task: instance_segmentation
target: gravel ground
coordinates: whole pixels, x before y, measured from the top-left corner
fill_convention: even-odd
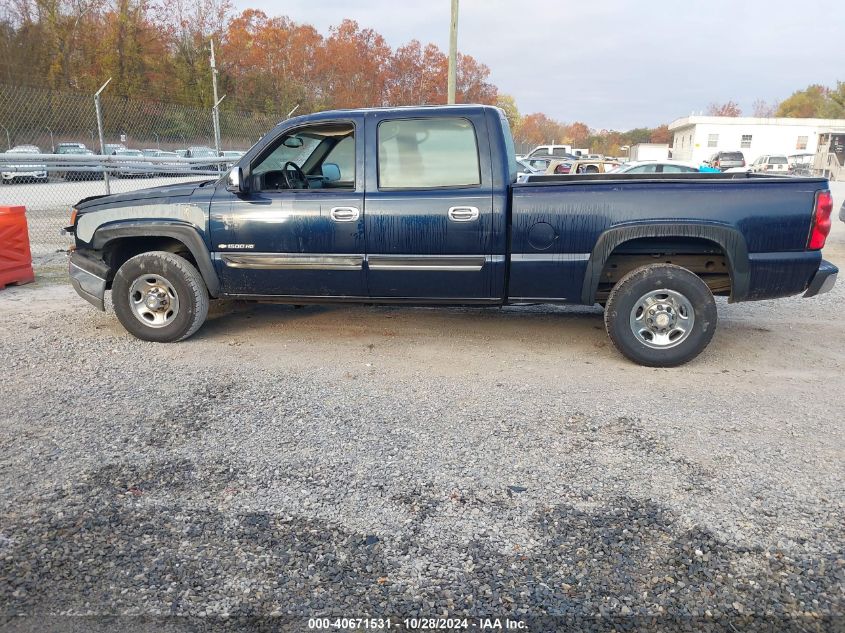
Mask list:
[[[385,617],[456,615],[510,617],[537,631],[605,629],[845,631],[845,432],[839,394],[845,392],[844,282],[823,297],[719,306],[720,326],[709,349],[695,362],[674,370],[639,368],[620,357],[609,345],[598,309],[542,307],[500,310],[219,305],[197,337],[178,345],[149,345],[127,336],[111,313],[99,314],[64,285],[62,254],[39,259],[39,281],[0,292],[0,361],[4,370],[0,418],[0,624],[3,630],[204,630],[210,627],[306,630],[308,616]],[[845,225],[837,221],[825,256],[845,268]],[[839,184],[836,209],[845,196]]]

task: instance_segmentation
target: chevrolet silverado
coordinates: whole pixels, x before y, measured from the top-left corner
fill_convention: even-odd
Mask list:
[[[220,178],[89,198],[77,203],[68,229],[76,238],[68,267],[76,292],[103,311],[109,289],[117,318],[128,331],[145,341],[170,342],[189,338],[205,321],[210,299],[224,298],[301,303],[353,302],[498,306],[511,304],[568,303],[604,306],[606,330],[620,352],[638,364],[673,367],[696,357],[711,341],[718,317],[714,295],[726,296],[733,302],[822,293],[833,287],[838,269],[822,259],[821,251],[830,228],[832,201],[826,179],[744,174],[617,174],[532,176],[516,184],[517,166],[509,125],[501,110],[490,106],[462,105],[329,111],[287,119],[265,136]]]

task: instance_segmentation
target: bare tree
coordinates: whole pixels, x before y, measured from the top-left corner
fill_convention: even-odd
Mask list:
[[[753,116],[760,118],[769,118],[775,116],[779,106],[779,102],[775,101],[770,103],[762,99],[756,99],[752,106]]]

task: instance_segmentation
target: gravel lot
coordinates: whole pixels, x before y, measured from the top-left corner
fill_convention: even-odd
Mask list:
[[[845,341],[842,314],[845,280],[823,297],[719,306],[720,326],[708,351],[688,366],[671,370],[640,368],[612,350],[598,309],[543,307],[499,310],[221,305],[196,337],[180,345],[148,345],[126,335],[111,313],[99,314],[64,284],[63,255],[41,258],[37,283],[0,292],[0,362],[4,368],[0,420],[0,630],[198,630],[209,625],[239,628],[249,616],[288,630],[307,630],[305,616],[486,615],[521,620],[537,631],[655,625],[670,629],[845,631],[845,433],[841,403]],[[845,269],[845,224],[836,221],[825,256]],[[69,615],[134,616],[118,620],[53,617]],[[836,184],[835,214],[845,197],[845,186]]]

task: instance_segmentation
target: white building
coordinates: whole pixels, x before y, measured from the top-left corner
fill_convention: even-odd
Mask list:
[[[669,155],[669,144],[639,143],[629,147],[629,160],[633,162],[636,161],[663,161],[668,159]]]
[[[765,154],[777,154],[816,153],[819,130],[841,129],[845,133],[845,119],[768,118],[740,117],[692,116],[674,120],[668,127],[673,134],[673,159],[703,162],[719,151],[742,151],[748,166],[758,157]]]

